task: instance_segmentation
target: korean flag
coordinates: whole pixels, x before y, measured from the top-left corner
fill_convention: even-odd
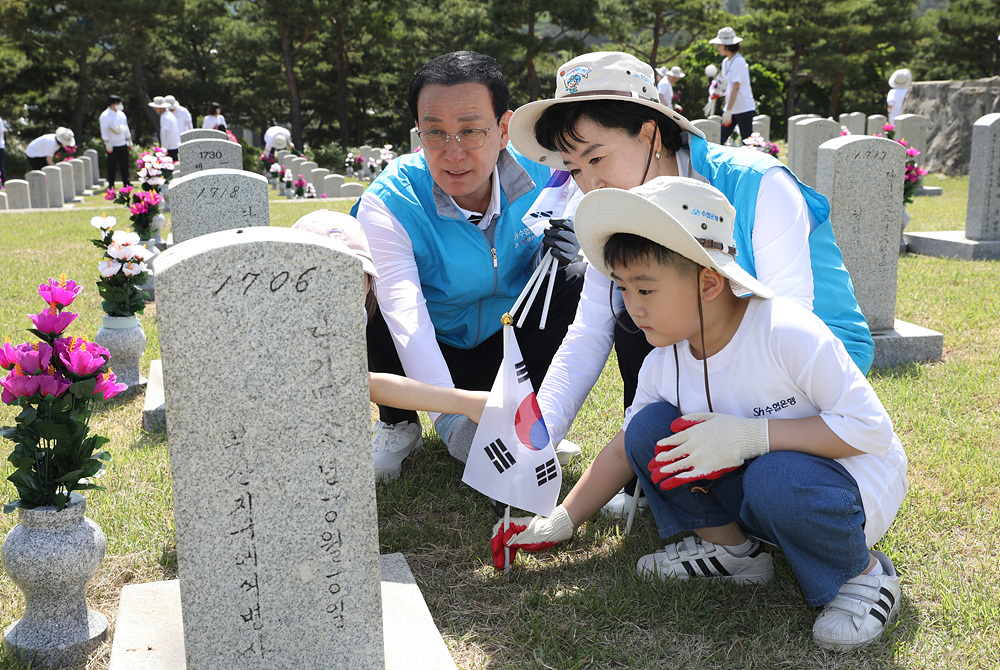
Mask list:
[[[463,482],[485,495],[508,505],[548,517],[556,507],[562,479],[560,468],[511,325],[504,327],[504,357],[476,432],[463,476]]]

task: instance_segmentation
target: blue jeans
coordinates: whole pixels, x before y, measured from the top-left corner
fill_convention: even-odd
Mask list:
[[[633,417],[625,434],[625,447],[630,463],[640,480],[661,537],[668,538],[682,531],[722,526],[735,521],[750,535],[780,547],[785,554],[808,603],[813,606],[821,606],[831,601],[845,582],[861,573],[868,565],[869,553],[864,534],[865,517],[859,489],[853,478],[838,461],[799,452],[781,451],[764,454],[716,480],[696,482],[693,486],[710,484],[707,493],[694,491],[689,483],[666,492],[653,483],[648,465],[655,455],[656,442],[671,435],[670,424],[679,414],[673,405],[664,402],[646,406]]]

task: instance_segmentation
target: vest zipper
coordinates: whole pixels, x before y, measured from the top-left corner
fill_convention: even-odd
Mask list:
[[[490,247],[490,251],[492,258],[494,271],[493,276],[493,285],[492,294],[496,294],[499,282],[498,261],[498,255],[495,246],[490,244],[489,240],[482,229],[479,229],[480,234]],[[482,318],[482,298],[477,303],[477,328],[475,340],[478,342],[480,338],[481,330],[480,326]]]

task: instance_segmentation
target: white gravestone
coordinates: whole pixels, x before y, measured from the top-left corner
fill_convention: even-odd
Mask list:
[[[75,195],[74,176],[72,166],[66,161],[62,161],[54,164],[62,171],[63,203],[70,203],[74,201]]]
[[[886,115],[877,114],[867,116],[866,133],[871,136],[885,134],[883,128],[888,122]]]
[[[280,163],[282,159],[291,153],[287,150],[283,149],[275,152],[274,155],[275,159]]]
[[[340,189],[340,197],[359,198],[364,191],[366,187],[363,183],[351,182],[349,183],[344,183]]]
[[[314,185],[317,196],[326,195],[325,186],[325,177],[330,174],[330,170],[323,168],[314,168],[309,173],[307,178],[309,182]]]
[[[753,126],[753,132],[757,133],[766,141],[770,142],[770,131],[771,117],[767,115],[755,115],[752,120]]]
[[[293,182],[297,180],[301,175],[304,179],[304,164],[308,162],[306,159],[299,157],[294,157],[290,163],[290,169],[293,175]]]
[[[345,177],[343,175],[331,174],[324,177],[324,193],[329,197],[342,197],[342,187],[345,181]]]
[[[860,112],[852,112],[839,115],[839,121],[841,125],[847,129],[849,134],[856,135],[865,135],[865,128],[866,118],[864,114]]]
[[[786,132],[787,148],[786,157],[787,165],[797,176],[801,167],[801,152],[797,151],[800,138],[801,130],[797,127],[799,122],[809,119],[820,117],[815,114],[800,114],[789,117],[787,121]]]
[[[25,180],[11,179],[3,183],[7,197],[7,201],[8,209],[30,209],[30,196],[29,183]]]
[[[190,175],[195,172],[218,168],[225,168],[238,170],[242,169],[242,151],[241,146],[228,140],[196,139],[181,144],[179,148],[179,159],[184,171],[184,175]]]
[[[691,121],[692,125],[703,132],[707,141],[718,144],[721,139],[721,126],[717,122],[707,119],[697,119]]]
[[[928,255],[969,260],[983,260],[1000,259],[1000,113],[992,113],[979,118],[973,125],[966,221],[964,231],[929,232],[925,233],[905,233],[904,237],[910,251]]]
[[[48,202],[50,208],[61,208],[64,204],[62,180],[62,170],[55,166],[44,166],[41,170],[46,176],[47,180]]]
[[[819,146],[825,142],[840,136],[840,129],[839,124],[830,119],[816,118],[810,118],[798,122],[796,128],[797,132],[796,149],[798,168],[794,171],[796,175],[804,184],[815,187],[817,182],[817,154]]]
[[[248,228],[206,235],[198,244],[173,246],[158,259],[157,317],[160,333],[185,650],[188,670],[267,670],[340,668],[381,670],[385,668],[374,469],[369,443],[370,423],[361,262],[315,234],[283,228]]]
[[[88,195],[85,185],[84,172],[86,167],[83,161],[77,157],[68,161],[72,168],[74,177],[74,184],[75,194],[79,196]]]
[[[900,222],[902,213],[902,185],[905,151],[901,145],[888,139],[851,135],[833,139],[820,146],[818,154],[817,189],[829,199],[834,233],[853,283],[856,297],[876,343],[874,367],[896,366],[907,362],[934,360],[941,357],[944,337],[939,333],[895,319]]]
[[[301,166],[301,171],[307,183],[315,185],[312,179],[312,171],[319,167],[316,162],[306,160]]]
[[[84,170],[83,171],[83,176],[84,188],[88,190],[92,190],[94,186],[93,173],[91,165],[91,157],[87,155],[84,155],[79,158],[83,163]]]
[[[0,191],[0,211],[4,211],[8,209],[7,202],[7,195],[4,191]]]
[[[84,151],[84,155],[89,157],[91,160],[91,180],[94,185],[101,186],[103,187],[103,181],[100,175],[99,155],[97,151],[93,149],[88,149]]]
[[[261,175],[240,170],[222,169],[211,169],[181,176],[170,181],[172,243],[177,244],[198,236],[229,229],[269,226],[268,190],[267,180]]]
[[[30,207],[33,209],[49,208],[48,195],[48,190],[46,174],[39,170],[33,170],[26,173],[25,177],[28,184]]]
[[[225,132],[213,129],[194,129],[181,133],[180,138],[181,143],[189,141],[204,139],[224,140],[228,140],[228,136]]]

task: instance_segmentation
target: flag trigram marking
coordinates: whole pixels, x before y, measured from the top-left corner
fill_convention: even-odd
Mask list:
[[[527,367],[523,360],[515,364],[515,371],[518,382],[522,383],[528,379],[529,379],[529,374],[527,370]]]
[[[555,459],[551,459],[543,464],[536,467],[535,469],[537,481],[537,485],[540,487],[549,481],[555,479],[558,473],[558,471]]]
[[[515,464],[517,461],[499,438],[483,449],[499,473],[503,473]]]

